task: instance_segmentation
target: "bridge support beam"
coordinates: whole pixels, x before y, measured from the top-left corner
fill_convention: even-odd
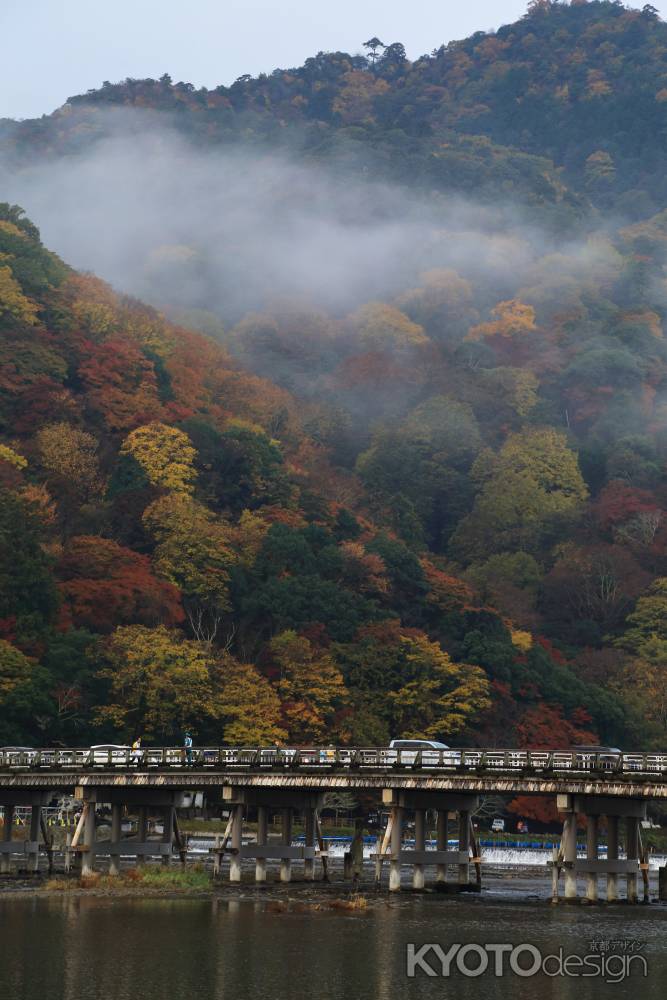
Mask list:
[[[291,806],[285,806],[281,811],[281,824],[282,844],[291,848],[292,836],[293,814]],[[291,857],[287,854],[280,859],[280,881],[286,883],[291,881]]]

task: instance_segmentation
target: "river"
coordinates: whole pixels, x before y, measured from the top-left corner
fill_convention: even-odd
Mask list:
[[[283,893],[200,899],[129,899],[113,897],[49,896],[30,894],[0,898],[0,1000],[265,1000],[404,1000],[449,997],[459,1000],[544,1000],[549,997],[603,1000],[608,997],[662,1000],[667,982],[666,905],[623,907],[551,906],[532,897],[522,888],[511,894],[490,892],[479,898],[374,895],[365,911],[332,910],[330,898],[290,890],[290,897]],[[452,959],[449,977],[428,975],[426,970],[443,971],[436,952],[424,953],[425,969],[416,956],[415,978],[407,977],[407,948],[438,943],[445,953],[454,944],[530,944],[542,957],[555,954],[606,957],[605,975],[581,975],[584,968],[573,961],[575,976],[515,975],[508,966],[509,956],[499,956],[505,974],[494,975],[495,953],[491,953],[486,971],[476,978],[463,974],[478,967],[488,953],[473,949]],[[518,966],[525,969],[536,961],[534,951],[515,956]],[[645,965],[637,959],[627,965],[627,955],[643,956]]]

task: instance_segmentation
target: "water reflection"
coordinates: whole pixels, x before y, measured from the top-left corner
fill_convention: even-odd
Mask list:
[[[550,908],[542,903],[516,903],[424,897],[380,898],[365,912],[334,912],[324,903],[318,910],[296,895],[287,911],[266,900],[139,900],[69,897],[0,899],[0,1000],[168,1000],[253,1000],[315,997],[328,1000],[456,997],[461,1000],[494,1000],[511,996],[515,1000],[564,1000],[608,997],[630,998],[640,988],[644,1000],[663,998],[667,967],[664,942],[667,908]],[[593,939],[640,941],[649,966],[649,978],[640,980],[638,968],[629,980],[611,985],[598,979],[496,976],[489,972],[478,978],[405,978],[406,943],[438,942],[446,949],[451,943],[530,942],[549,954],[559,951],[584,953]]]

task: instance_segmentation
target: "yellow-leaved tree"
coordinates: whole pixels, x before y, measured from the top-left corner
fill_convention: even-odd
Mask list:
[[[10,319],[33,326],[37,321],[38,307],[31,299],[24,295],[20,285],[14,276],[10,267],[2,263],[2,256],[0,256],[0,323],[6,319]]]
[[[490,312],[494,318],[491,322],[475,325],[469,329],[466,340],[479,340],[495,336],[509,338],[532,332],[536,329],[535,312],[533,307],[516,299],[499,302]]]
[[[132,456],[143,470],[147,478],[152,484],[177,493],[192,493],[196,476],[194,465],[196,451],[186,433],[176,428],[156,421],[136,428],[126,438],[121,447],[121,454]]]
[[[151,628],[133,625],[119,628],[98,646],[98,680],[106,682],[107,688],[104,704],[97,707],[94,713],[97,724],[111,724],[126,740],[138,735],[164,742],[179,741],[185,729],[197,730],[198,723],[219,719],[221,711],[215,680],[215,660],[208,646],[192,640],[186,640],[180,632],[163,627]]]
[[[408,738],[442,738],[443,734],[453,735],[460,732],[483,710],[490,706],[488,677],[480,667],[463,663],[455,663],[441,647],[422,633],[411,632],[400,637],[406,664],[406,676],[411,678],[389,694],[396,735]]]
[[[219,695],[224,743],[239,746],[264,746],[283,741],[287,738],[287,732],[281,723],[281,704],[275,689],[266,678],[251,664],[240,663],[227,655],[221,660],[221,677]]]
[[[335,734],[335,717],[337,710],[343,706],[346,692],[342,674],[329,652],[314,647],[308,639],[292,630],[285,630],[270,642],[270,651],[280,670],[278,691],[282,704],[283,715],[290,740],[297,743],[333,738]]]
[[[158,542],[152,560],[157,571],[180,589],[184,597],[200,607],[209,607],[222,611],[229,610],[229,570],[236,557],[231,547],[234,531],[230,525],[187,494],[175,492],[156,499],[144,512],[143,523]]]

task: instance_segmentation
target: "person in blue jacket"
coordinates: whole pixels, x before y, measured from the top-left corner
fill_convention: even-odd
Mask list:
[[[186,761],[189,765],[193,763],[193,740],[190,732],[186,731],[184,739],[184,746],[186,758]]]

